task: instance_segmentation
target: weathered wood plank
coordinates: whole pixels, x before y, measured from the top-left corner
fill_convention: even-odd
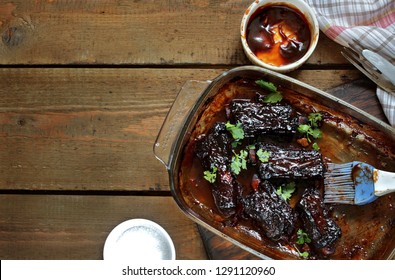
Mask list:
[[[164,168],[153,156],[152,148],[162,123],[176,95],[187,79],[208,79],[216,76],[221,70],[179,70],[79,69],[1,69],[0,74],[0,135],[1,151],[0,186],[4,189],[9,189],[112,190],[120,189],[125,190],[168,190],[168,179]]]
[[[143,218],[153,220],[162,226],[172,238],[176,248],[177,259],[205,259],[206,255],[196,225],[181,212],[171,197],[108,196],[82,196],[76,195],[72,196],[54,195],[0,195],[0,259],[102,259],[103,246],[108,235],[115,226],[126,220],[136,218]]]
[[[229,0],[230,1],[208,1],[204,0],[186,1],[118,1],[112,0],[90,1],[16,1],[0,0],[0,64],[61,64],[162,65],[239,65],[249,63],[241,47],[239,31],[241,19],[250,2]],[[321,34],[321,39],[315,52],[308,63],[318,65],[346,63],[340,52],[340,47]]]
[[[157,135],[165,117],[176,95],[186,80],[206,80],[215,78],[224,69],[89,69],[48,68],[42,69],[0,69],[0,159],[0,189],[7,190],[139,190],[169,190],[168,179],[165,169],[153,155],[152,148]],[[357,71],[344,70],[340,71],[318,71],[313,70],[297,72],[291,74],[299,79],[325,90],[345,83],[361,76]]]

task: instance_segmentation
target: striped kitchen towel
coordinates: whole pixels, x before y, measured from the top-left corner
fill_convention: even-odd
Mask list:
[[[395,0],[304,0],[315,12],[320,26],[320,30],[333,40],[338,43],[346,47],[351,47],[358,50],[369,49],[380,54],[395,65]],[[395,93],[391,94],[377,87],[376,94],[391,125],[395,127]]]

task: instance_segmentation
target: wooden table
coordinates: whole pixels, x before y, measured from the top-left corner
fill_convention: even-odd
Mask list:
[[[213,256],[207,253],[197,226],[180,211],[170,195],[167,171],[153,155],[152,147],[166,115],[176,95],[187,80],[208,80],[233,67],[250,64],[243,52],[239,37],[239,25],[243,14],[251,1],[208,1],[204,0],[184,1],[64,1],[6,1],[0,0],[0,236],[0,259],[101,259],[104,242],[110,231],[120,222],[134,218],[146,218],[156,221],[166,229],[174,240],[178,259],[206,259]],[[375,86],[343,59],[340,53],[341,47],[321,34],[316,51],[303,67],[289,75],[323,90],[337,89],[331,92],[385,120],[374,93]],[[236,248],[236,252],[222,258],[245,258]]]

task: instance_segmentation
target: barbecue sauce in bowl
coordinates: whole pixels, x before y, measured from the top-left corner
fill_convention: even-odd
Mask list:
[[[311,33],[310,28],[305,16],[299,11],[283,5],[269,5],[257,10],[248,23],[246,37],[248,46],[257,58],[270,65],[277,66],[281,66],[293,63],[301,58],[305,55],[309,48],[311,40]]]

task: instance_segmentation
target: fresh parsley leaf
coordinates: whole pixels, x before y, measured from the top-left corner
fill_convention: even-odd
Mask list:
[[[277,88],[273,83],[265,81],[261,79],[259,80],[257,80],[256,83],[257,84],[261,87],[271,92],[277,92]]]
[[[217,173],[215,172],[217,172],[217,168],[215,167],[210,171],[208,170],[204,171],[204,180],[205,178],[208,182],[213,183],[215,182]]]
[[[269,94],[264,97],[262,101],[265,103],[277,103],[281,101],[283,97],[281,93],[279,92],[273,92]]]
[[[231,133],[234,140],[239,141],[243,139],[244,139],[244,131],[242,127],[241,128],[241,124],[239,121],[236,125],[232,124],[228,121],[225,125],[227,130]]]
[[[233,150],[234,156],[232,157],[231,164],[231,169],[234,174],[237,175],[241,172],[241,169],[247,169],[247,160],[248,152],[244,150],[242,150],[241,149],[240,154],[236,154]]]
[[[314,144],[313,142],[312,148],[317,151],[321,149],[320,148],[319,145],[315,142]]]
[[[308,235],[309,234],[305,233],[302,229],[299,229],[297,232],[297,238],[298,238],[296,242],[294,242],[301,245],[303,244],[312,242],[311,241],[311,240]]]
[[[276,86],[273,83],[265,81],[261,79],[259,80],[257,80],[256,83],[257,84],[264,89],[269,91],[270,93],[263,98],[262,101],[262,102],[267,103],[277,103],[281,101],[283,97],[280,91],[278,91]]]
[[[307,133],[309,130],[310,129],[311,129],[310,125],[306,124],[300,124],[297,129],[298,131],[299,132],[303,134]]]
[[[283,186],[281,186],[277,189],[276,193],[280,196],[286,201],[290,199],[292,195],[295,190],[295,182],[292,181],[287,184]]]
[[[300,124],[297,129],[299,133],[306,134],[307,141],[311,142],[310,136],[314,138],[315,139],[321,138],[322,136],[322,131],[318,128],[319,126],[318,122],[322,120],[322,114],[318,112],[319,113],[310,113],[308,116],[309,124]],[[315,144],[314,149],[319,149],[319,148],[317,144]]]
[[[308,120],[309,120],[312,127],[318,127],[318,122],[322,120],[322,114],[318,112],[316,113],[310,113],[308,116]]]
[[[311,142],[311,140],[309,136],[313,137],[315,139],[321,138],[322,136],[322,131],[318,128],[312,128],[310,125],[306,124],[300,124],[297,129],[299,133],[306,134],[306,136],[308,141]]]
[[[322,131],[320,129],[316,128],[309,130],[308,132],[313,138],[318,139],[318,138],[322,138]]]
[[[264,151],[261,149],[260,149],[256,152],[256,156],[257,155],[259,160],[263,163],[267,163],[269,161],[270,153],[269,151]]]
[[[300,256],[306,259],[307,258],[309,257],[309,252],[303,251],[305,252],[300,252],[300,251],[295,245],[294,247],[298,253],[299,255]]]

